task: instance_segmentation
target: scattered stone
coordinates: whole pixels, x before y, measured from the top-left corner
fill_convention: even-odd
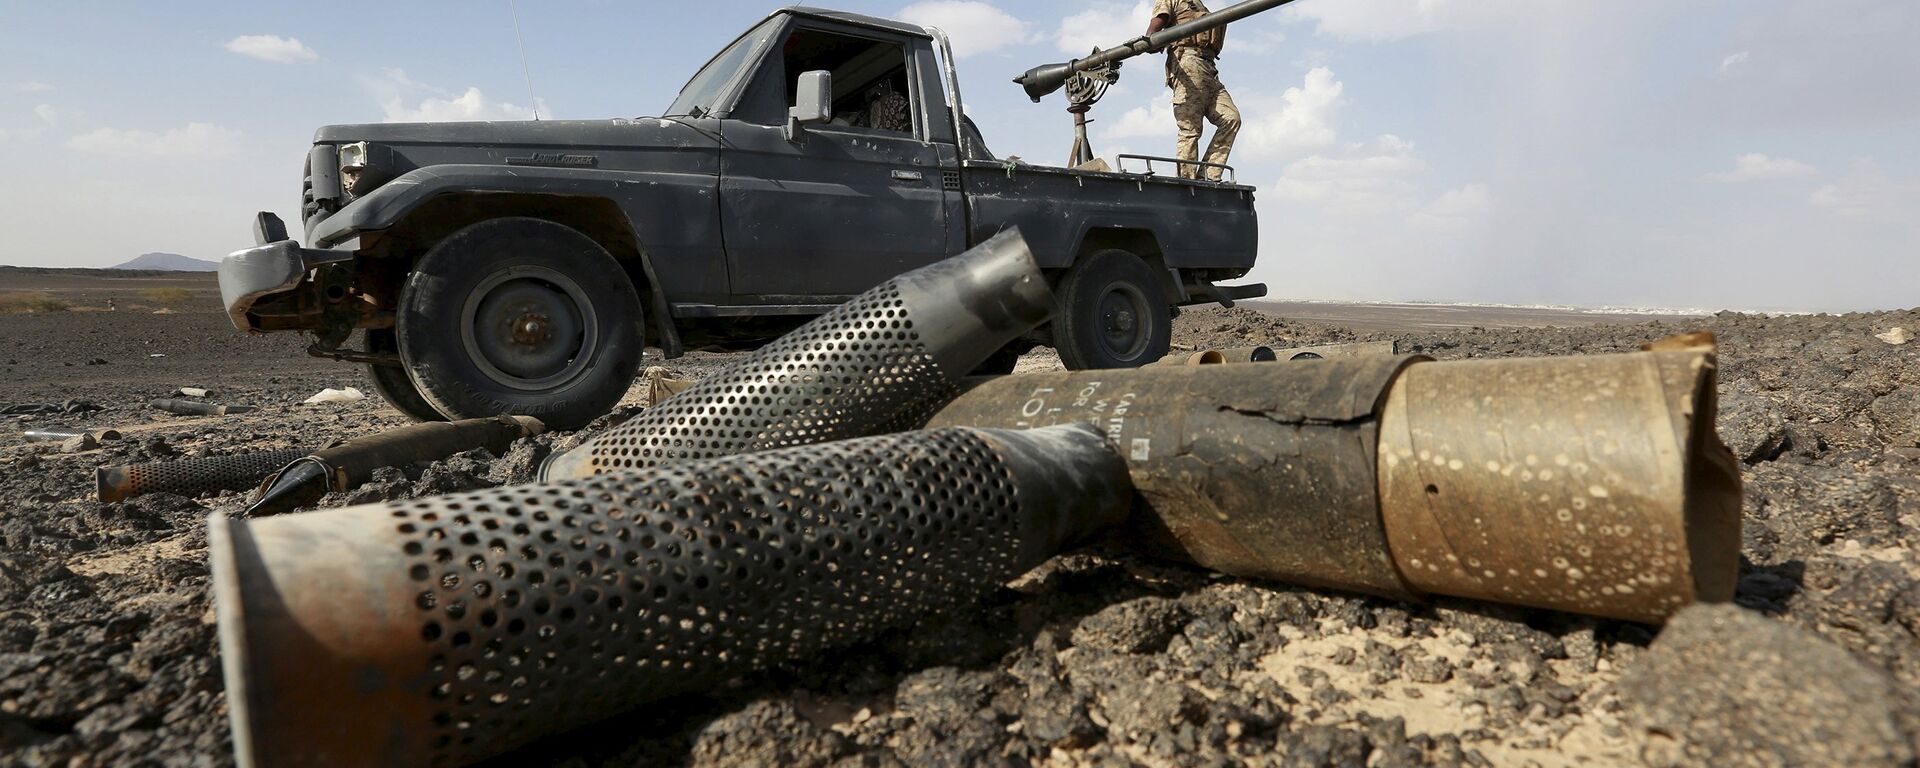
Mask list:
[[[1124,653],[1158,652],[1165,649],[1170,639],[1181,631],[1190,616],[1186,608],[1178,602],[1158,597],[1145,597],[1111,606],[1081,621],[1071,635],[1074,645]]]
[[[97,438],[91,433],[83,433],[77,436],[64,440],[61,444],[61,451],[68,453],[77,453],[98,448],[100,444]]]
[[[1897,346],[1907,344],[1914,338],[1913,334],[1903,327],[1895,327],[1886,332],[1876,335],[1876,338],[1888,344]]]
[[[1689,763],[1721,765],[1812,765],[1905,766],[1914,759],[1913,747],[1897,726],[1895,688],[1885,674],[1861,663],[1845,650],[1809,632],[1732,605],[1691,606],[1671,620],[1642,659],[1623,673],[1618,686],[1635,723],[1643,733],[1674,739],[1673,749]]]

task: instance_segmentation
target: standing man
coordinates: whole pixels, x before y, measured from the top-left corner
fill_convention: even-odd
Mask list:
[[[1214,124],[1215,133],[1204,159],[1207,163],[1226,164],[1242,119],[1236,105],[1219,79],[1216,62],[1224,46],[1226,28],[1221,27],[1173,42],[1167,48],[1166,80],[1173,93],[1173,106],[1178,128],[1177,159],[1184,161],[1200,160],[1198,146],[1203,130],[1202,119]],[[1147,32],[1150,36],[1169,27],[1206,17],[1210,12],[1201,0],[1156,0]],[[1183,178],[1201,178],[1201,166],[1181,163],[1180,174]],[[1204,176],[1207,180],[1220,181],[1223,169],[1207,167]]]

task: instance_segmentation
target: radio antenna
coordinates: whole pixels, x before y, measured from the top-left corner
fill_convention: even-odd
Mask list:
[[[521,60],[529,94],[530,107],[533,112],[533,118],[536,122],[540,119],[537,98],[535,94],[522,33],[518,18],[515,0],[509,0],[510,13],[512,16]]]

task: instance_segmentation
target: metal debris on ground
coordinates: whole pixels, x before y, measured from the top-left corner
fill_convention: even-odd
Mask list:
[[[1028,374],[989,380],[957,398],[930,425],[1023,428],[1078,422],[1098,423],[1128,459],[1145,508],[1136,518],[1134,535],[1152,550],[1228,573],[1407,599],[1438,594],[1657,623],[1691,602],[1730,600],[1738,570],[1740,484],[1736,463],[1715,434],[1714,349],[1700,345],[1621,355],[1431,362],[1424,358],[1372,355],[1301,365],[1184,367]]]
[[[201,398],[209,397],[211,394],[211,390],[205,388],[193,387],[184,387],[176,390],[175,395],[184,397]]]
[[[1277,360],[1276,354],[1272,348],[1264,346],[1200,350],[1184,355],[1170,355],[1151,365],[1157,367],[1255,363],[1260,362],[1269,362]]]
[[[104,408],[90,402],[79,400],[68,400],[58,404],[40,403],[0,404],[0,415],[76,414],[98,411]]]
[[[1019,231],[1011,229],[958,256],[894,278],[823,315],[624,424],[568,452],[551,457],[540,473],[543,480],[570,479],[664,464],[912,429],[960,389],[961,380],[1003,347],[1049,319],[1057,302]]]
[[[168,398],[154,400],[149,403],[150,407],[176,415],[197,416],[220,416],[247,413],[256,409],[252,406],[226,405]]]
[[[213,583],[235,752],[241,766],[465,765],[658,698],[716,687],[747,671],[811,656],[971,602],[1123,518],[1130,489],[1124,464],[1097,430],[1084,424],[1021,432],[957,429],[907,433],[678,464],[547,485],[506,488],[268,519],[240,520],[216,512],[208,521]]]
[[[97,497],[103,502],[114,502],[153,493],[169,493],[192,498],[227,491],[242,491],[256,488],[264,478],[293,461],[309,454],[309,450],[290,449],[172,461],[96,468]]]
[[[435,461],[469,449],[484,448],[497,455],[506,452],[516,440],[541,434],[546,429],[538,419],[521,416],[502,416],[490,418],[415,424],[343,443],[291,460],[260,484],[260,496],[245,512],[251,516],[282,514],[314,503],[329,492],[350,490],[366,482],[377,469]]]
[[[24,439],[30,442],[40,442],[65,441],[84,436],[90,436],[97,442],[120,440],[122,436],[119,431],[111,429],[98,429],[53,425],[49,425],[23,430]]]

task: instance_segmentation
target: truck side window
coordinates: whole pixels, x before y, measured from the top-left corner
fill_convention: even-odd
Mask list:
[[[783,47],[785,104],[792,103],[798,75],[807,71],[826,70],[833,74],[835,126],[912,136],[915,132],[916,99],[907,65],[906,49],[902,44],[813,29],[799,28],[790,35]]]

